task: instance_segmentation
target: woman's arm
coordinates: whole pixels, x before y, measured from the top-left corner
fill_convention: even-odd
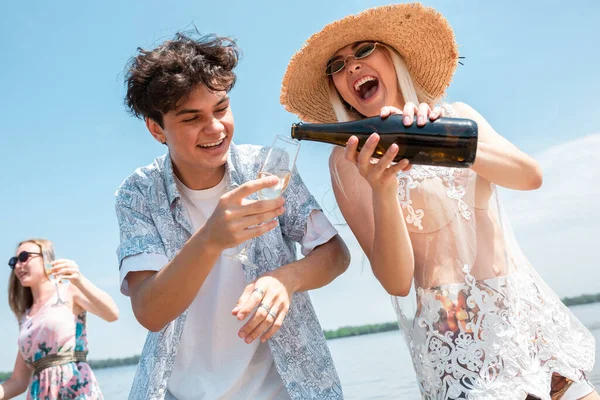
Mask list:
[[[96,286],[81,273],[78,266],[74,261],[65,259],[55,260],[51,273],[61,277],[61,279],[68,279],[71,283],[69,289],[76,305],[87,311],[92,313],[109,322],[117,321],[119,314],[118,307],[110,295],[100,289]]]
[[[389,294],[405,297],[410,292],[414,270],[414,254],[397,193],[398,184],[396,173],[408,164],[401,162],[392,167],[387,167],[397,152],[397,148],[390,152],[375,165],[371,164],[369,160],[378,140],[378,136],[374,135],[367,142],[358,157],[356,150],[357,141],[351,139],[346,149],[346,159],[342,148],[336,148],[330,157],[330,169],[334,193],[342,214],[369,260],[374,274]]]
[[[485,119],[475,110],[467,104],[458,102],[452,105],[457,114],[462,118],[473,119],[478,125],[479,138],[476,159],[472,169],[479,175],[491,182],[507,188],[519,190],[533,190],[539,188],[542,183],[542,172],[537,162],[495,131]]]
[[[25,392],[30,380],[32,372],[24,360],[21,354],[17,352],[17,355],[13,372],[10,378],[0,385],[0,400],[10,399],[19,395]]]
[[[90,281],[83,276],[78,286],[72,285],[73,295],[74,300],[81,308],[94,314],[108,322],[113,322],[117,320],[119,316],[119,311],[117,306],[111,296],[97,287]]]

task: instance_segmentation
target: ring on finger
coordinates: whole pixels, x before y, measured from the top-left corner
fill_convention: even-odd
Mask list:
[[[263,303],[260,303],[259,307],[261,307],[265,309],[268,314],[272,313],[271,312],[271,311],[270,307]]]
[[[261,289],[257,287],[255,288],[254,288],[253,292],[256,292],[260,294],[261,296],[261,298],[263,298],[265,294],[265,292]]]
[[[268,311],[268,315],[270,315],[275,321],[277,318],[278,311],[276,310],[270,310]]]

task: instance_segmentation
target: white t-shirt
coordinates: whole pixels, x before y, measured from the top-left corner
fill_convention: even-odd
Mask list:
[[[194,399],[229,399],[290,400],[289,396],[277,371],[268,344],[257,339],[249,345],[236,335],[246,321],[239,321],[230,314],[246,285],[241,263],[225,255],[234,255],[241,250],[240,246],[224,251],[212,269],[189,308],[173,370],[168,385],[169,392],[179,400]],[[194,231],[201,228],[214,211],[221,195],[226,192],[226,177],[214,188],[198,191],[187,188],[176,178],[177,185]],[[307,231],[301,243],[302,254],[306,255],[316,247],[329,241],[337,232],[321,211],[312,211],[307,224]],[[123,259],[120,272],[123,292],[127,292],[126,276],[130,271],[159,270],[169,261],[165,257],[153,254],[141,254]]]

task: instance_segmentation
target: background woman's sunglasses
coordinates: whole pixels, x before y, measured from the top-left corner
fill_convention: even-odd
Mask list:
[[[11,257],[8,262],[9,267],[14,270],[15,266],[16,266],[17,262],[25,263],[30,257],[32,255],[41,255],[41,253],[39,252],[34,252],[22,251],[19,255],[15,257]]]
[[[366,43],[362,44],[355,50],[354,54],[341,58],[335,58],[328,63],[326,68],[325,75],[331,75],[335,74],[339,72],[345,67],[347,58],[352,57],[356,60],[362,59],[372,54],[378,44],[379,43],[374,42],[372,43]]]

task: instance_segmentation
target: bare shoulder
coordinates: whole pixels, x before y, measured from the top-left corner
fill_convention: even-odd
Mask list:
[[[454,110],[459,117],[467,118],[471,117],[471,118],[476,116],[481,118],[481,116],[474,108],[467,104],[463,102],[455,102],[451,104],[452,109]]]
[[[345,158],[345,148],[340,146],[334,146],[329,159],[330,171],[332,175],[337,172],[346,174],[349,173],[358,173],[357,167],[350,162]]]
[[[329,159],[330,165],[336,165],[341,162],[340,161],[344,160],[344,148],[340,146],[334,146],[330,155]]]
[[[492,132],[497,135],[494,130],[489,123],[479,112],[469,105],[465,103],[461,102],[454,102],[451,106],[458,117],[462,118],[471,119],[477,123],[481,132],[483,131],[485,136],[487,132]]]
[[[355,165],[345,159],[345,148],[336,145],[330,156],[329,163],[330,176],[334,189],[341,189],[344,194],[347,194],[347,189],[360,183],[362,177]]]

